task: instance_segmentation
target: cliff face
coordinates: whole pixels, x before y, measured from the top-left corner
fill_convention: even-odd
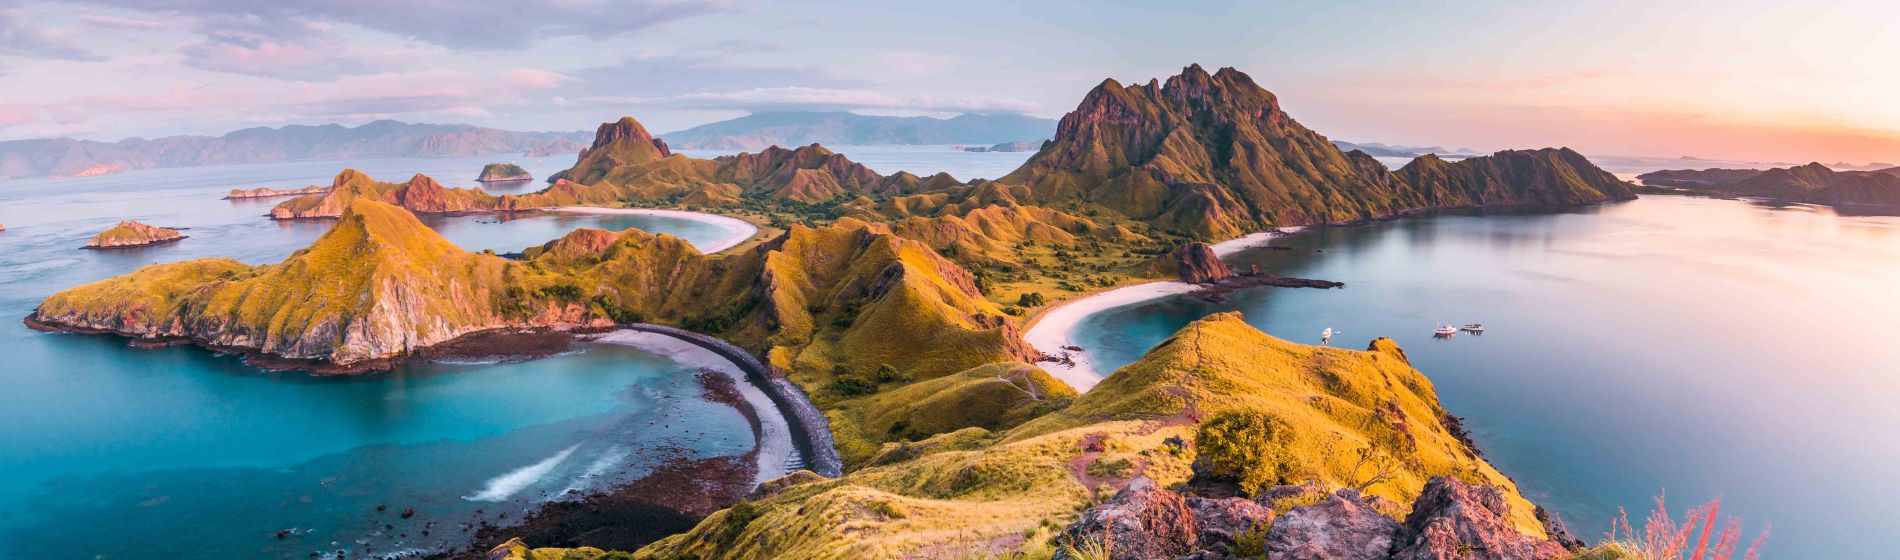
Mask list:
[[[102,249],[136,247],[171,242],[186,237],[174,229],[150,226],[134,221],[126,220],[96,235],[87,242],[86,248]]]
[[[1276,98],[1239,71],[1227,67],[1211,75],[1196,65],[1162,82],[1125,86],[1109,79],[1088,94],[1078,107],[1059,122],[1055,139],[1004,180],[1030,186],[1037,202],[1055,205],[1085,203],[1099,205],[1133,218],[1204,239],[1222,239],[1272,227],[1377,218],[1410,209],[1477,204],[1572,204],[1633,197],[1628,188],[1571,151],[1504,152],[1434,174],[1420,172],[1398,178],[1364,152],[1343,152],[1327,139],[1299,124],[1280,107]]]

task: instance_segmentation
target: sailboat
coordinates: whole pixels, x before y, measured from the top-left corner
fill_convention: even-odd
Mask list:
[[[1332,337],[1335,333],[1332,328],[1328,327],[1322,331],[1322,343],[1328,343]]]

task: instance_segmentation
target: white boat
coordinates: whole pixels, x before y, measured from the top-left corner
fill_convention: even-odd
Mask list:
[[[1452,335],[1460,331],[1457,327],[1449,324],[1437,326],[1434,332],[1438,335]]]
[[[1473,324],[1468,324],[1461,328],[1463,331],[1475,333],[1482,333],[1484,330],[1484,325],[1475,323]]]
[[[1330,327],[1323,330],[1322,335],[1322,340],[1328,340],[1334,335],[1334,331]]]

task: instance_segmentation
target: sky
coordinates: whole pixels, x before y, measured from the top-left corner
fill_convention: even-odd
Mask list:
[[[1890,0],[1694,2],[1667,0],[1396,2],[1094,2],[961,0],[950,2],[772,2],[741,0],[102,0],[56,1],[0,0],[0,140],[53,136],[106,140],[179,134],[218,134],[242,127],[377,120],[465,123],[517,130],[582,130],[630,114],[660,133],[765,110],[836,110],[897,115],[1011,112],[1058,118],[1107,77],[1129,84],[1176,74],[1189,63],[1236,67],[1276,94],[1295,119],[1335,140],[1485,149],[1568,146],[1590,154],[1793,161],[1900,161],[1900,4]]]

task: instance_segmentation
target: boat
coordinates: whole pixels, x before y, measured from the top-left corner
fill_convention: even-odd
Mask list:
[[[1463,326],[1460,330],[1473,333],[1481,333],[1485,330],[1482,324],[1474,323]]]
[[[1330,339],[1334,335],[1334,331],[1330,327],[1325,329],[1322,333],[1322,340]]]
[[[1435,329],[1434,333],[1438,335],[1452,335],[1458,333],[1459,329],[1449,324],[1439,326]]]

